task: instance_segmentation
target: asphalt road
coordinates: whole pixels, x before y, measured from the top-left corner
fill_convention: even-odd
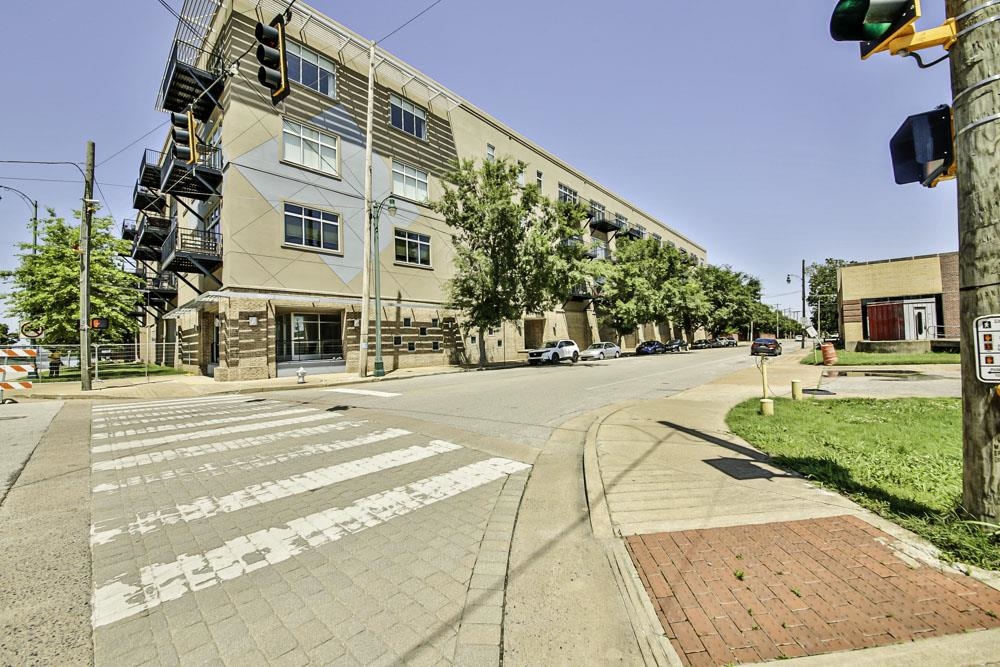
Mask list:
[[[626,400],[662,398],[754,364],[746,345],[735,348],[721,348],[669,354],[584,362],[432,376],[368,385],[361,389],[348,388],[268,393],[269,398],[331,406],[345,406],[377,410],[461,429],[484,436],[540,447],[545,444],[557,427],[574,417],[604,406]]]

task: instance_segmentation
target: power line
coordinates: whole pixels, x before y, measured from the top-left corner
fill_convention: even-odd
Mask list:
[[[96,166],[101,166],[105,164],[144,139],[149,135],[167,125],[168,121],[165,121],[144,134],[100,162]]]
[[[385,36],[375,42],[377,43],[381,43],[393,35],[401,30],[438,4],[443,0],[436,0],[429,5],[410,19]]]

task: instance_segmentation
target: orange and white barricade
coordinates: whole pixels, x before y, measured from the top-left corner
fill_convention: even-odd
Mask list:
[[[15,381],[36,372],[35,360],[38,352],[34,349],[26,349],[18,348],[8,349],[0,348],[0,403],[13,402],[13,399],[5,399],[3,395],[4,390],[30,390],[34,384],[30,381]],[[24,361],[28,363],[12,363]]]

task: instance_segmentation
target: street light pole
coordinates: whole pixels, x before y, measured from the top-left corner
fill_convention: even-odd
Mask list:
[[[375,42],[371,41],[369,47],[369,63],[365,151],[363,235],[361,307],[359,334],[359,362],[358,373],[361,378],[367,377],[368,355],[368,338],[370,287],[370,262],[372,244],[371,233],[372,225],[371,216],[373,208],[372,203],[373,175],[372,157],[374,98]]]
[[[80,355],[81,389],[88,392],[92,389],[90,357],[90,233],[92,224],[94,171],[95,145],[93,141],[88,141],[83,203],[79,246],[81,255],[80,284]]]
[[[37,200],[33,200],[27,195],[18,189],[8,186],[0,185],[0,188],[16,193],[27,203],[32,206],[33,211],[32,220],[32,253],[33,255],[37,254],[37,234],[38,212],[38,204]]]
[[[371,258],[374,275],[375,305],[375,358],[373,376],[378,377],[383,377],[385,373],[382,355],[381,321],[382,317],[380,283],[380,216],[383,208],[387,208],[390,215],[394,216],[397,211],[395,200],[391,195],[374,205],[372,215],[372,224],[373,254]]]

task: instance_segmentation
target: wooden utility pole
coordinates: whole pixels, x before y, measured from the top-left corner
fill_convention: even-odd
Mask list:
[[[80,255],[80,356],[81,390],[86,391],[92,390],[90,358],[90,236],[92,219],[95,152],[95,143],[88,140],[81,224],[79,245]]]
[[[978,381],[973,320],[979,316],[1000,313],[1000,18],[1000,6],[981,0],[947,0],[947,17],[957,19],[958,39],[950,53],[957,172],[963,409],[963,506],[975,518],[996,523],[1000,520],[1000,397],[995,386]]]

